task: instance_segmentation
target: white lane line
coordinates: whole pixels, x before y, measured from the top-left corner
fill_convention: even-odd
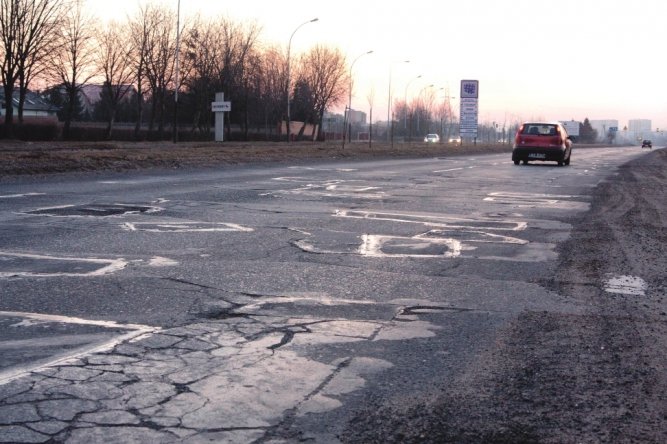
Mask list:
[[[131,330],[127,333],[122,334],[112,339],[99,343],[77,348],[68,352],[59,354],[51,358],[0,372],[0,386],[29,373],[42,370],[85,356],[110,350],[120,343],[131,340],[136,340],[146,335],[158,332],[161,328],[137,324],[121,324],[113,321],[93,320],[65,316],[34,313],[0,311],[0,316],[24,318],[24,321],[14,324],[15,327],[45,323],[62,323],[80,325],[89,325],[112,329]]]

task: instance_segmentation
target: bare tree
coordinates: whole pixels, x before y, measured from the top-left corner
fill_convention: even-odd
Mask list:
[[[206,23],[198,18],[193,24],[189,31],[184,33],[185,61],[192,66],[192,76],[185,80],[185,84],[194,100],[193,128],[208,133],[211,128],[211,117],[210,102],[215,93],[219,62],[221,58],[220,53],[220,47],[217,43],[219,40],[216,31],[210,23]]]
[[[255,51],[261,29],[255,22],[244,24],[237,23],[228,18],[223,18],[218,21],[218,26],[221,38],[222,52],[222,58],[219,73],[220,86],[230,100],[237,103],[232,112],[243,122],[244,131],[247,136],[248,98],[248,84],[251,56]],[[228,139],[230,139],[231,125],[227,125]],[[227,119],[231,119],[230,112]]]
[[[144,96],[150,89],[146,81],[147,63],[146,55],[149,45],[151,27],[153,26],[152,15],[152,8],[149,6],[145,6],[140,9],[138,16],[129,21],[132,54],[132,64],[133,76],[136,87],[136,96],[137,118],[135,126],[135,139],[139,140],[141,137],[141,128],[143,121],[143,114]]]
[[[81,0],[77,0],[65,19],[63,24],[59,31],[59,39],[60,43],[59,50],[52,54],[51,68],[54,76],[60,83],[67,97],[63,130],[63,137],[67,140],[70,136],[71,123],[75,118],[81,90],[96,74],[95,44],[96,24],[93,18],[83,12],[83,5]]]
[[[453,115],[450,102],[447,96],[435,107],[434,115],[436,119],[438,119],[440,123],[440,129],[439,131],[441,139],[441,142],[449,138],[451,131],[451,123],[453,119]]]
[[[171,10],[164,7],[148,6],[148,12],[151,25],[148,30],[145,50],[146,76],[150,86],[151,94],[151,114],[149,124],[149,132],[153,131],[155,121],[157,118],[159,138],[163,135],[164,128],[166,99],[169,85],[172,81],[175,71],[176,25],[176,14]]]
[[[345,58],[339,49],[333,49],[325,46],[317,45],[301,57],[299,69],[298,80],[306,83],[311,91],[312,95],[314,119],[318,124],[318,139],[322,139],[322,126],[324,113],[327,109],[344,101],[347,91],[346,81],[348,77]],[[301,131],[305,130],[305,121]]]
[[[104,76],[103,95],[105,99],[104,103],[107,107],[107,119],[106,138],[110,140],[118,106],[127,96],[132,87],[133,73],[131,67],[131,43],[127,26],[122,26],[115,22],[110,22],[105,30],[100,33],[98,59],[98,69]]]
[[[283,115],[284,109],[286,85],[287,81],[285,54],[278,47],[272,47],[264,50],[262,55],[261,82],[259,98],[262,104],[263,115],[265,126],[270,122],[278,122]]]
[[[40,72],[43,67],[40,63],[52,48],[56,27],[59,23],[64,9],[64,0],[0,0],[0,37],[2,48],[2,66],[1,70],[3,87],[6,99],[5,114],[5,136],[9,137],[13,136],[13,94],[17,80],[19,84],[19,119],[22,120],[23,106],[29,83],[36,74]]]
[[[186,57],[190,59],[193,67],[193,73],[187,85],[195,98],[197,105],[195,125],[201,128],[209,128],[211,118],[210,105],[215,93],[220,91],[225,92],[225,99],[234,102],[232,113],[241,124],[246,134],[248,130],[252,94],[259,94],[258,77],[262,71],[262,56],[257,48],[260,29],[255,23],[244,25],[223,17],[210,21],[197,20],[185,38]],[[230,132],[230,124],[226,128]],[[231,118],[228,112],[227,119]]]

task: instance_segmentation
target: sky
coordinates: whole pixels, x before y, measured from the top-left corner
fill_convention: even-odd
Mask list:
[[[444,100],[448,93],[453,107],[458,110],[460,81],[464,79],[479,80],[479,123],[508,123],[536,119],[558,120],[617,119],[621,128],[631,119],[651,119],[653,128],[667,129],[667,83],[664,72],[667,56],[667,2],[662,0],[415,0],[400,2],[393,0],[341,0],[335,1],[292,0],[278,1],[179,0],[182,19],[198,13],[206,17],[222,16],[240,21],[254,21],[262,28],[261,39],[264,44],[286,46],[294,31],[290,53],[297,55],[318,44],[340,49],[350,64],[355,60],[352,72],[354,82],[352,108],[369,113],[372,92],[373,121],[386,120],[390,80],[393,99],[410,100],[432,87],[440,100]],[[145,0],[87,0],[88,5],[99,18],[122,20],[133,15]],[[156,3],[177,8],[178,0],[152,0]],[[317,22],[306,24],[295,31],[299,25],[317,17]]]

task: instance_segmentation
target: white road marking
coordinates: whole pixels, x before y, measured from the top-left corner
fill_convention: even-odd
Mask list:
[[[513,237],[473,230],[463,230],[459,231],[445,230],[432,230],[426,233],[418,235],[417,238],[422,238],[429,239],[433,235],[441,237],[446,237],[448,233],[457,233],[458,236],[465,237],[465,242],[470,243],[492,243],[525,245],[529,243],[529,241]]]
[[[476,219],[459,217],[428,215],[413,213],[398,213],[357,210],[337,210],[333,213],[335,217],[378,220],[403,223],[418,224],[431,227],[479,230],[479,229],[495,231],[524,231],[527,227],[527,223],[523,221],[516,221],[508,220],[500,221],[489,219]]]
[[[179,264],[177,261],[167,258],[158,256],[154,256],[156,257],[151,258],[148,264],[149,266],[156,267],[160,267],[175,266]]]
[[[231,223],[213,222],[136,222],[130,223],[128,222],[121,225],[122,228],[128,231],[138,231],[158,233],[174,233],[197,232],[253,232],[254,229]]]
[[[129,204],[112,204],[117,207],[127,207],[129,210],[120,214],[102,215],[88,214],[90,215],[82,214],[63,214],[49,213],[46,211],[55,210],[59,210],[69,208],[80,207],[83,209],[90,209],[96,207],[96,204],[76,205],[69,204],[67,205],[39,208],[32,210],[23,212],[20,214],[27,214],[41,216],[63,218],[75,218],[122,217],[129,214],[137,214],[142,211],[136,210],[130,210],[130,208],[135,207],[135,205]],[[159,211],[164,211],[164,208],[156,206],[150,206],[136,205],[146,209],[143,213],[147,214],[161,212]],[[100,204],[102,207],[104,204]]]
[[[123,258],[113,259],[83,258],[67,257],[60,257],[44,255],[7,252],[0,251],[0,261],[4,258],[10,262],[12,258],[29,259],[59,262],[81,262],[93,264],[99,264],[100,267],[92,271],[86,272],[34,272],[27,270],[0,271],[0,278],[14,277],[18,276],[29,277],[47,277],[70,276],[82,276],[89,277],[106,275],[121,270],[127,266],[127,262]]]
[[[449,172],[453,171],[464,170],[464,167],[458,167],[460,168],[455,168],[440,170],[436,170],[432,172],[436,173]]]
[[[624,275],[609,275],[604,283],[604,291],[611,293],[645,296],[646,290],[648,289],[648,285],[642,278],[634,276]]]
[[[91,320],[73,317],[33,313],[0,311],[0,316],[24,318],[25,323],[21,322],[12,326],[16,327],[39,324],[58,323],[97,326],[110,329],[131,330],[127,333],[121,334],[114,338],[103,342],[86,346],[64,353],[59,354],[48,360],[6,370],[0,372],[0,386],[27,374],[62,364],[81,357],[110,350],[122,342],[139,339],[145,335],[160,331],[161,328],[137,324],[121,324],[113,321]]]
[[[373,192],[374,190],[378,190],[381,188],[368,186],[359,186],[351,185],[350,182],[363,182],[358,180],[351,181],[341,180],[327,180],[319,182],[313,182],[309,179],[290,177],[279,177],[272,180],[295,182],[300,183],[305,182],[305,185],[300,187],[289,190],[280,190],[273,192],[267,193],[267,195],[276,194],[284,194],[305,195],[321,197],[355,198],[374,199],[381,199],[386,197],[386,193],[381,191]]]
[[[26,193],[22,194],[2,195],[0,195],[0,199],[8,199],[26,197],[37,196],[41,196],[46,194],[44,193]]]
[[[462,247],[462,243],[452,238],[430,239],[422,239],[418,237],[407,237],[376,235],[364,234],[358,251],[360,255],[364,256],[381,258],[386,257],[397,258],[401,257],[422,258],[454,258],[460,256]],[[388,247],[391,242],[393,247],[416,251],[413,253],[385,253],[382,248]],[[426,252],[433,249],[434,247],[438,247],[443,251],[439,253],[434,253]]]
[[[537,193],[523,193],[501,192],[491,192],[483,200],[487,202],[492,202],[502,204],[516,205],[526,207],[554,207],[578,209],[586,210],[590,205],[588,202],[577,201],[576,199],[584,197],[577,195],[560,195]]]

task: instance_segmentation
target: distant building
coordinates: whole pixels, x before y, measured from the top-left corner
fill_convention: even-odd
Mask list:
[[[652,123],[650,119],[632,119],[628,121],[628,131],[639,133],[648,133],[652,131]]]
[[[365,112],[358,111],[353,109],[348,110],[349,118],[349,122],[353,125],[365,125],[367,122],[367,116]]]
[[[79,94],[84,114],[92,115],[96,105],[101,101],[104,89],[104,85],[100,84],[88,84],[81,87]],[[125,101],[130,100],[130,99],[135,91],[134,85],[122,84],[118,86],[114,85],[114,88],[121,88],[122,91],[127,91],[123,99]]]
[[[58,108],[54,105],[45,97],[29,90],[26,94],[23,110],[24,121],[57,121],[57,116]],[[0,121],[4,122],[5,111],[6,103],[4,89],[0,87]],[[17,121],[19,104],[19,91],[15,90],[13,94],[13,117],[15,123]]]
[[[615,140],[617,134],[619,129],[619,121],[614,119],[608,119],[604,120],[589,120],[592,128],[597,131],[598,139],[599,142],[609,142]]]
[[[626,130],[625,134],[627,141],[633,144],[640,143],[642,139],[651,137],[652,129],[652,123],[650,119],[632,119],[628,121],[627,132]]]

